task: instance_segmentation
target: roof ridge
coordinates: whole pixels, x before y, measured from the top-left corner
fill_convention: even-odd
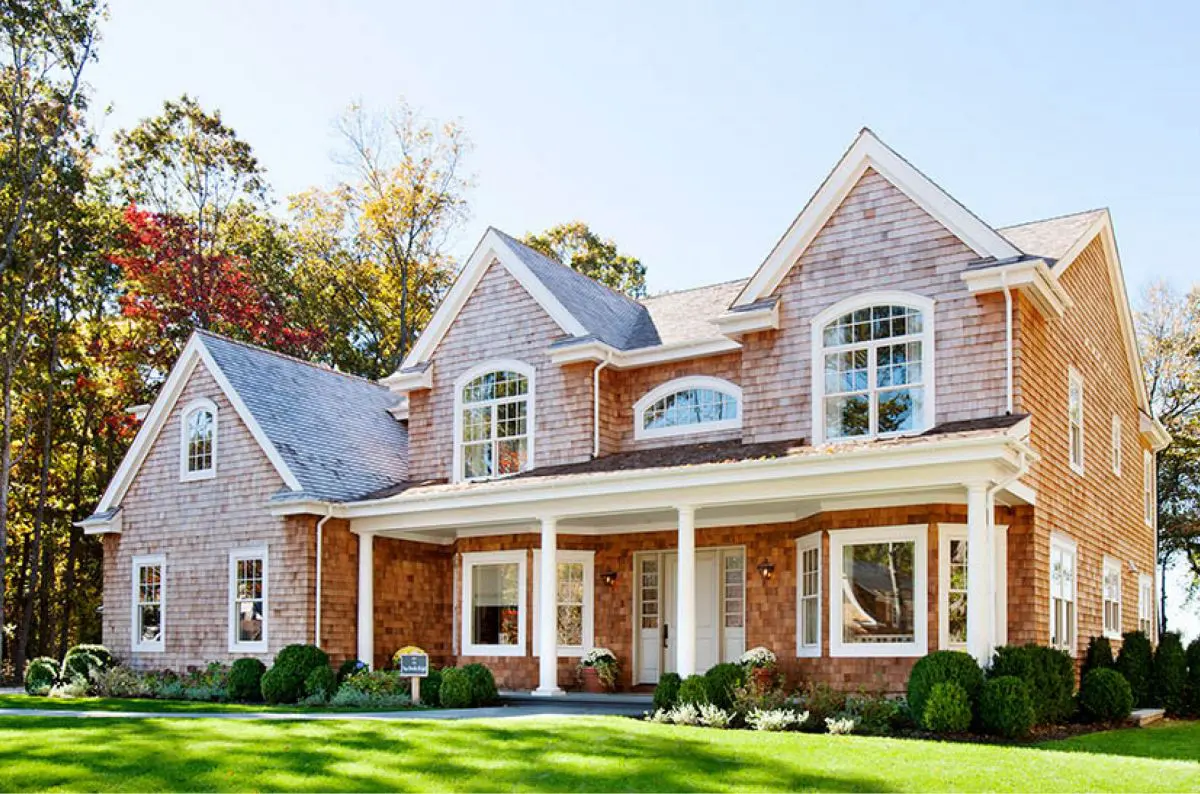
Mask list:
[[[586,279],[633,305],[641,306],[639,301],[601,281],[595,279],[544,253],[494,226],[490,226],[490,228],[507,241],[519,245],[551,263],[578,276]]]
[[[194,328],[192,333],[221,340],[256,352],[263,353],[295,363],[304,365],[322,372],[361,382],[380,389],[388,388],[371,379],[351,373],[344,372],[331,366],[308,360],[233,338],[229,336],[206,329]]]
[[[688,292],[692,292],[722,286],[749,281],[749,277],[741,277],[692,287],[668,290],[651,295],[647,295],[642,301]]]
[[[996,227],[996,231],[1006,231],[1032,225],[1071,218],[1097,212],[1108,212],[1109,208],[1106,205],[1085,210],[1066,213],[1058,215],[1037,219],[1000,227]]]

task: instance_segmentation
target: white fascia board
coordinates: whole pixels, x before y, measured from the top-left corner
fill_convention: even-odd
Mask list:
[[[120,534],[123,530],[123,513],[119,511],[112,518],[101,520],[92,520],[86,519],[74,523],[74,526],[81,528],[86,535]]]
[[[489,228],[473,252],[451,288],[402,364],[401,369],[412,369],[429,360],[437,346],[455,320],[489,266],[495,261],[499,262],[541,306],[566,334],[573,336],[587,336],[587,330],[529,270],[496,230]]]
[[[275,502],[267,501],[265,505],[272,516],[281,517],[296,515],[308,515],[342,517],[340,504],[311,499]]]
[[[399,395],[414,391],[432,389],[432,382],[434,363],[430,362],[420,370],[409,372],[397,372],[382,379],[380,383]]]
[[[869,167],[875,170],[983,258],[1007,259],[1019,256],[1021,252],[1001,235],[973,214],[868,130],[864,128],[733,303],[735,307],[752,303],[770,296]]]
[[[1152,450],[1157,453],[1168,446],[1172,440],[1170,433],[1160,421],[1143,412],[1139,412],[1139,430],[1144,439],[1150,444]]]
[[[606,360],[613,361],[621,352],[606,343],[595,340],[589,341],[549,348],[548,353],[551,362],[558,365],[586,362],[601,362]]]
[[[612,369],[630,369],[684,360],[706,357],[741,350],[741,343],[727,338],[696,340],[643,348],[627,351],[620,351],[600,342],[582,343],[549,350],[549,355],[553,363],[561,365],[582,362],[601,362],[607,360]]]
[[[732,312],[726,312],[716,318],[715,323],[723,334],[735,338],[748,333],[779,329],[779,300],[771,305],[760,309]]]
[[[1006,286],[1011,290],[1017,290],[1026,294],[1041,313],[1048,318],[1060,318],[1073,304],[1072,299],[1058,283],[1044,260],[1035,259],[962,271],[961,278],[971,294],[984,294],[1002,292]]]

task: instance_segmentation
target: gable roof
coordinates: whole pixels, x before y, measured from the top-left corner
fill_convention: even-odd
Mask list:
[[[1069,252],[1074,244],[1107,213],[1103,208],[1086,211],[999,228],[997,231],[1025,254],[1055,261],[1060,259]]]

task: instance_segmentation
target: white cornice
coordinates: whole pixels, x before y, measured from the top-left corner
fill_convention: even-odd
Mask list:
[[[715,322],[723,334],[732,338],[736,338],[748,333],[779,329],[779,307],[780,301],[775,301],[768,306],[756,309],[726,312],[716,318]]]
[[[963,271],[960,277],[972,294],[983,294],[1001,292],[1006,286],[1026,294],[1043,316],[1059,318],[1073,305],[1073,301],[1054,276],[1045,261],[1041,259],[1034,259],[974,268]]]
[[[620,351],[599,341],[591,341],[551,348],[549,354],[552,362],[561,365],[573,363],[609,361],[609,366],[615,369],[629,369],[677,361],[713,356],[740,350],[742,346],[737,341],[726,338],[716,338],[654,346],[627,351]]]

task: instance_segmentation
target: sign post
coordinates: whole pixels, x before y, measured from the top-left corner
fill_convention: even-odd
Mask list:
[[[420,679],[429,675],[429,664],[428,655],[421,649],[414,646],[407,646],[396,653],[399,671],[402,677],[409,677],[411,681],[412,700],[414,704],[420,704]]]

